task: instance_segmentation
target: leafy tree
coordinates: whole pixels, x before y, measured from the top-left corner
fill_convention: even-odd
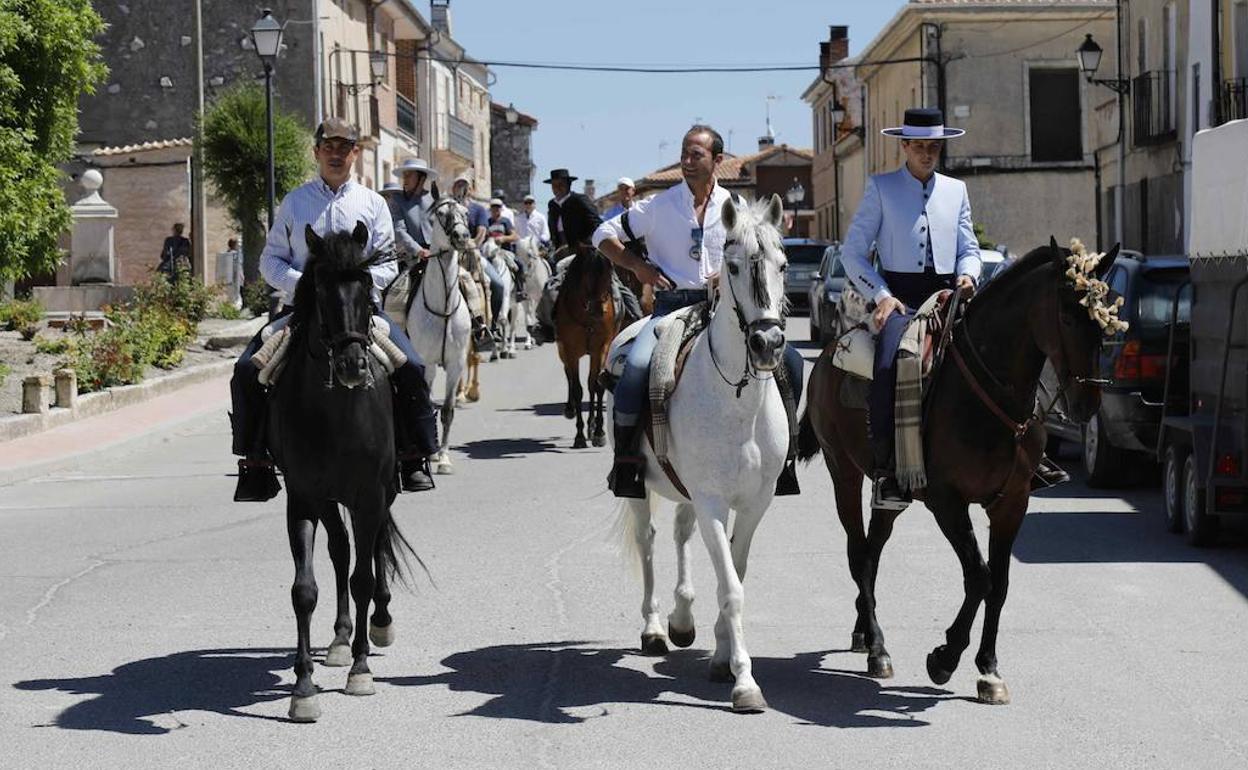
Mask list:
[[[58,237],[70,226],[71,216],[61,188],[62,174],[57,165],[71,158],[78,129],[78,104],[81,94],[88,93],[108,74],[94,38],[103,31],[105,25],[88,0],[0,0],[0,280],[20,278],[53,269],[59,260]]]
[[[259,260],[266,235],[268,149],[267,145],[265,96],[263,88],[246,82],[227,91],[205,110],[202,127],[204,170],[233,217],[239,222],[242,239],[245,283],[257,281]],[[305,181],[311,169],[310,132],[293,114],[283,111],[274,105],[274,145],[276,192],[279,200],[288,191]]]

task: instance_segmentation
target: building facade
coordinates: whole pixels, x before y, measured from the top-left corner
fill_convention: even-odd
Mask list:
[[[525,195],[533,193],[534,174],[536,167],[532,160],[532,133],[537,127],[537,119],[516,110],[513,106],[491,104],[491,164],[492,180],[491,189],[503,189],[508,201],[520,201]]]

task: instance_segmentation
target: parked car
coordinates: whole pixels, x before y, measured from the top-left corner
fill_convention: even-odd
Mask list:
[[[808,292],[813,274],[817,273],[825,251],[830,244],[824,241],[804,238],[784,238],[782,243],[788,262],[788,269],[786,273],[786,294],[792,307],[798,309],[805,309],[808,305]]]
[[[1006,251],[993,249],[980,249],[982,268],[978,283],[981,287],[990,281],[1013,262]]]
[[[812,275],[807,295],[807,304],[809,311],[811,341],[817,343],[830,339],[835,332],[837,309],[839,305],[841,292],[846,280],[844,268],[840,258],[841,246],[835,243],[825,249],[818,271]]]
[[[1080,443],[1089,486],[1102,487],[1120,484],[1134,465],[1154,463],[1164,397],[1171,312],[1178,296],[1178,323],[1185,324],[1190,321],[1191,291],[1180,292],[1189,278],[1189,263],[1185,257],[1146,257],[1136,252],[1121,251],[1105,280],[1126,301],[1118,315],[1129,323],[1129,330],[1103,342],[1098,375],[1111,383],[1102,387],[1101,408],[1085,426],[1073,422],[1060,412],[1060,404],[1047,416],[1046,423],[1050,436]],[[1058,380],[1047,362],[1042,377],[1040,398],[1044,406],[1056,391]]]

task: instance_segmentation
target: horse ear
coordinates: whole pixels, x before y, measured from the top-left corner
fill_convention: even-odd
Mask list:
[[[776,227],[780,227],[783,221],[783,203],[779,195],[773,193],[768,206],[765,219],[768,224]]]
[[[1099,279],[1103,279],[1113,265],[1120,250],[1120,244],[1116,243],[1101,259],[1094,270],[1095,275]]]
[[[355,242],[362,247],[367,245],[369,238],[369,232],[365,224],[361,221],[357,220],[356,225],[352,232],[352,237]]]
[[[431,183],[431,195],[435,201],[440,199],[440,195],[438,186],[435,180],[434,182]]]
[[[724,202],[721,211],[721,220],[727,232],[731,232],[736,229],[737,219],[737,211],[731,195]]]
[[[1049,245],[1053,261],[1063,270],[1066,268],[1065,257],[1057,243],[1055,237],[1051,235]]]
[[[310,252],[319,252],[323,242],[319,235],[315,232],[310,224],[305,225],[305,240]]]

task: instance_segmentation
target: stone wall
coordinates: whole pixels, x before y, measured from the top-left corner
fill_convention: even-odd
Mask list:
[[[491,120],[492,138],[490,152],[492,189],[502,188],[506,193],[508,201],[521,201],[524,195],[532,193],[533,169],[531,146],[532,127],[523,123],[507,124],[503,111],[493,110]]]
[[[191,136],[197,103],[193,12],[190,8],[174,7],[162,0],[93,0],[93,5],[109,26],[99,42],[111,74],[94,95],[84,96],[80,103],[80,143],[88,145],[123,145],[166,138]],[[251,43],[249,29],[259,17],[257,3],[238,0],[217,0],[203,3],[205,101],[210,102],[215,94],[239,81],[259,79],[262,83],[263,69]],[[275,99],[282,108],[298,113],[309,127],[315,121],[315,93],[312,24],[288,24],[283,39],[285,49],[277,62],[274,79]],[[270,0],[266,3],[279,21],[311,20],[316,0]]]

